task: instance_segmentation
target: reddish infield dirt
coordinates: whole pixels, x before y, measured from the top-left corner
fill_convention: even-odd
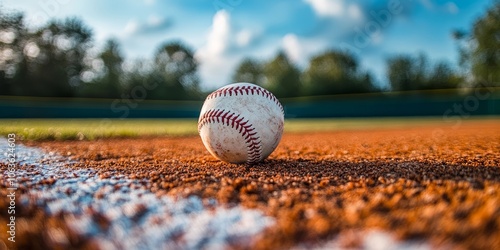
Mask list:
[[[309,246],[341,235],[341,245],[347,248],[359,247],[356,233],[372,229],[390,232],[402,240],[425,240],[435,247],[459,249],[494,249],[500,247],[500,120],[463,122],[458,128],[452,128],[449,124],[397,129],[285,134],[277,150],[263,163],[251,166],[230,164],[218,161],[207,152],[199,137],[119,139],[91,141],[45,142],[27,143],[74,157],[80,161],[75,167],[91,167],[98,170],[102,179],[122,172],[133,179],[150,179],[149,189],[159,195],[214,197],[221,203],[228,205],[239,204],[249,208],[257,208],[276,219],[276,223],[256,240],[254,248],[265,249],[289,248],[298,244]],[[19,235],[31,235],[29,241],[41,240],[36,231],[42,228],[41,223],[59,224],[59,218],[42,219],[32,211],[30,229],[20,228]]]

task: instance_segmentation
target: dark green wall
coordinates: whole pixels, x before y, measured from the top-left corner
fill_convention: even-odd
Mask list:
[[[500,115],[500,88],[492,88],[488,89],[472,89],[465,93],[460,93],[456,91],[437,91],[394,93],[385,93],[308,97],[282,99],[287,118],[330,117],[359,117],[382,116],[428,116],[481,115]],[[0,118],[141,118],[197,118],[203,102],[177,101],[139,101],[116,99],[83,99],[12,97],[0,96]]]

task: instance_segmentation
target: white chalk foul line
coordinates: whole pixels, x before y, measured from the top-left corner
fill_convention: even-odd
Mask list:
[[[175,199],[165,196],[159,197],[143,188],[145,180],[131,180],[120,174],[108,179],[99,179],[94,169],[79,169],[67,167],[72,161],[51,152],[47,153],[40,149],[16,144],[17,162],[24,166],[16,170],[16,177],[19,182],[44,183],[43,180],[52,179],[56,182],[34,186],[18,197],[21,206],[35,205],[42,208],[49,214],[65,213],[68,226],[79,235],[95,242],[102,249],[221,249],[233,244],[248,247],[252,239],[266,228],[274,223],[273,219],[265,216],[258,210],[245,209],[239,206],[228,208],[217,206],[215,199],[208,201],[214,209],[207,208],[201,199],[193,196],[186,199]],[[63,232],[47,232],[52,242],[65,246],[69,241]],[[7,155],[8,144],[6,138],[0,138],[0,155]],[[1,174],[7,176],[7,169]],[[96,214],[100,216],[99,220],[95,218]],[[4,156],[0,161],[5,163]]]
[[[359,230],[354,233],[354,235],[348,235],[345,233],[341,233],[334,238],[333,239],[313,244],[295,246],[292,250],[343,250],[348,249],[371,250],[429,250],[434,248],[431,245],[423,241],[402,241],[398,240],[388,232],[377,230]],[[358,241],[355,246],[351,246],[343,244],[345,241],[344,237],[349,239]],[[448,247],[444,248],[442,249],[448,249]]]

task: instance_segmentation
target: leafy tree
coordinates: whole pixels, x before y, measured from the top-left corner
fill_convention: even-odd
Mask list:
[[[100,58],[103,62],[105,70],[105,74],[103,80],[103,84],[108,90],[104,92],[110,93],[108,94],[118,96],[121,88],[121,83],[120,78],[123,73],[122,64],[124,60],[120,50],[119,43],[115,40],[108,40],[105,47],[104,51],[100,54]]]
[[[305,84],[305,93],[309,95],[324,95],[331,94],[354,93],[370,92],[375,90],[372,83],[372,78],[369,73],[361,71],[359,68],[357,59],[350,53],[346,51],[337,51],[331,50],[312,58],[304,74]]]
[[[500,1],[497,0],[484,16],[475,22],[471,35],[472,43],[473,44],[470,51],[470,60],[472,73],[476,79],[482,79],[486,81],[491,85],[500,86]]]
[[[90,45],[92,33],[79,19],[67,19],[63,21],[53,21],[38,29],[31,31],[25,26],[22,14],[13,14],[9,15],[1,14],[0,22],[2,37],[0,47],[8,56],[2,59],[0,70],[2,78],[2,89],[13,95],[44,96],[74,96],[74,87],[80,83],[80,75],[85,67],[83,60],[86,52]]]
[[[273,59],[264,66],[264,71],[265,81],[264,86],[269,90],[275,94],[277,98],[286,97],[291,97],[298,96],[300,92],[301,88],[300,75],[301,73],[298,68],[291,63],[287,57],[283,52],[279,52],[274,59]]]
[[[440,62],[434,65],[429,65],[428,58],[423,54],[421,54],[415,58],[409,55],[401,55],[388,59],[387,75],[392,90],[397,91],[403,91],[429,89],[455,88],[460,84],[461,79],[448,63],[444,62]]]
[[[420,62],[416,59],[408,55],[400,55],[402,56],[397,56],[388,60],[388,66],[387,73],[390,84],[393,91],[401,91],[416,90],[421,88],[422,80],[426,72],[424,71],[425,67],[423,65],[427,60],[420,60]],[[423,58],[422,56],[419,58]]]
[[[100,70],[102,72],[95,72],[100,76],[90,83],[82,84],[81,89],[81,95],[88,97],[119,98],[123,88],[122,80],[123,72],[122,64],[124,60],[118,41],[111,39],[106,42],[103,50],[95,60],[99,60],[103,66]]]
[[[469,54],[467,46],[468,41],[464,41],[467,40],[468,35],[466,31],[460,30],[454,30],[452,33],[453,40],[454,39],[459,42],[458,51],[459,49],[459,57],[458,64],[461,68],[464,74],[469,75],[470,73],[470,67]]]
[[[263,65],[254,59],[246,58],[240,63],[235,72],[232,78],[233,82],[247,82],[256,84],[262,86],[264,82],[264,72]]]
[[[484,16],[480,17],[473,25],[471,31],[455,30],[452,34],[455,39],[459,42],[460,64],[469,83],[473,85],[478,84],[480,81],[482,85],[491,86],[500,86],[500,0],[495,0],[493,4],[487,11]]]
[[[63,20],[53,20],[37,29],[30,29],[24,24],[24,14],[0,12],[0,95],[55,96],[71,97],[76,94],[87,97],[128,98],[133,95],[151,99],[201,99],[197,69],[198,64],[193,57],[193,52],[183,44],[179,42],[170,42],[162,44],[155,53],[154,58],[141,63],[141,69],[129,69],[126,73],[122,67],[125,60],[121,52],[119,44],[116,40],[109,40],[100,54],[91,59],[88,51],[92,44],[92,32],[80,19],[70,18]],[[89,60],[100,61],[103,67],[98,69],[90,66]],[[143,90],[147,91],[146,95],[142,95]],[[136,88],[140,84],[143,88]]]
[[[457,88],[463,80],[453,68],[446,62],[439,62],[435,64],[426,82],[426,86],[423,88],[430,89],[438,89]]]
[[[154,60],[154,69],[151,76],[159,83],[157,89],[153,91],[152,95],[148,95],[148,98],[159,99],[186,99],[199,98],[199,79],[197,73],[197,68],[198,64],[194,58],[191,49],[179,42],[169,42],[160,46],[155,55]]]
[[[91,30],[85,26],[81,20],[73,18],[62,21],[52,21],[47,25],[38,30],[35,34],[34,45],[40,50],[37,56],[31,57],[32,63],[30,84],[41,87],[32,89],[31,95],[52,96],[73,96],[74,92],[74,87],[79,85],[81,82],[80,76],[86,67],[83,61],[87,51],[91,47],[92,35]],[[30,56],[28,52],[27,56]]]
[[[21,95],[25,94],[19,81],[26,81],[25,77],[28,75],[28,62],[23,52],[24,48],[29,40],[30,35],[24,23],[24,15],[20,13],[6,13],[0,12],[0,52],[2,56],[0,56],[0,95]]]

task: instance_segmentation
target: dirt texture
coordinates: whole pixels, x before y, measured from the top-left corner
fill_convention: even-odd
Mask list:
[[[299,245],[311,247],[340,235],[340,245],[346,248],[361,247],[356,233],[374,229],[389,232],[401,240],[427,241],[433,247],[448,249],[494,249],[500,247],[500,120],[477,122],[465,122],[455,127],[445,123],[429,126],[384,130],[360,130],[329,132],[285,134],[276,151],[264,162],[254,165],[238,165],[221,162],[209,154],[198,137],[118,139],[89,141],[45,142],[28,142],[29,146],[37,146],[79,160],[74,168],[95,168],[102,179],[121,173],[132,179],[144,179],[146,187],[158,195],[187,196],[194,195],[204,198],[214,198],[225,206],[241,205],[248,208],[257,208],[277,221],[255,240],[252,249],[285,249]],[[65,232],[64,215],[47,217],[35,207],[20,209],[24,219],[18,227],[19,246],[50,246],[50,240],[43,236],[44,227],[56,227]],[[74,248],[93,248],[91,240],[67,231]],[[7,208],[4,200],[0,205],[2,212]],[[95,215],[97,221],[103,216]]]

